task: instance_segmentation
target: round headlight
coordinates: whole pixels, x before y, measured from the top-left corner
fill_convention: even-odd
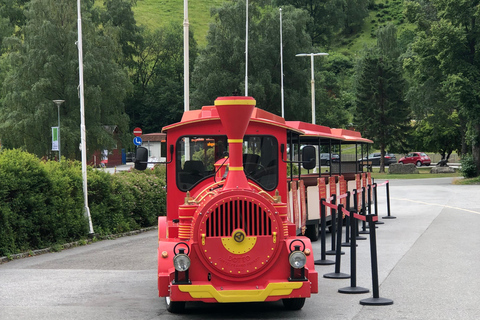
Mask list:
[[[289,257],[289,262],[291,266],[292,267],[298,269],[302,268],[305,266],[306,262],[306,258],[305,254],[301,251],[292,251]]]
[[[183,272],[188,270],[190,266],[190,259],[187,255],[183,254],[178,254],[173,258],[174,268],[178,271]]]

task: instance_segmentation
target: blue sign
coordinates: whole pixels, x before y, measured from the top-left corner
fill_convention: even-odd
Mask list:
[[[142,141],[141,137],[136,137],[133,139],[133,143],[137,146],[141,146],[142,145]]]

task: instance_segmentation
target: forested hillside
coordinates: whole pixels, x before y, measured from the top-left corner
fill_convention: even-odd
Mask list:
[[[249,0],[249,25],[248,94],[255,98],[259,107],[280,115],[281,96],[279,8],[282,7],[285,103],[285,117],[289,120],[310,121],[310,61],[295,54],[326,51],[330,56],[315,58],[316,123],[333,127],[353,127],[374,140],[381,151],[402,152],[413,149],[440,153],[447,158],[451,152],[469,153],[480,170],[480,58],[478,54],[480,31],[477,20],[480,10],[478,1],[430,0]],[[132,127],[141,126],[145,132],[158,132],[165,125],[179,120],[183,111],[183,1],[151,0],[83,0],[82,6],[87,134],[87,143],[91,149],[111,148],[116,144],[106,127],[116,126],[127,145]],[[66,100],[60,111],[63,154],[69,158],[78,158],[78,62],[76,42],[76,2],[64,0],[0,0],[0,140],[4,148],[22,147],[40,156],[50,155],[50,127],[56,124],[56,111],[52,99]],[[245,0],[189,0],[190,34],[191,108],[198,108],[213,101],[216,97],[237,91],[244,95],[245,81]]]

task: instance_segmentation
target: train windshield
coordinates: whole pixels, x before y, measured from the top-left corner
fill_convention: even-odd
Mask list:
[[[278,143],[276,138],[272,136],[245,136],[243,146],[243,160],[244,170],[247,177],[259,184],[259,186],[268,191],[274,190],[277,186],[278,182]]]
[[[201,181],[214,175],[214,163],[225,156],[227,149],[227,136],[185,136],[177,140],[176,151],[176,159],[177,185],[180,190],[185,191],[191,190],[195,185]],[[243,146],[243,156],[244,170],[247,178],[255,182],[264,189],[270,191],[276,189],[278,182],[278,143],[275,137],[271,136],[245,136]]]
[[[223,157],[227,147],[227,136],[189,136],[187,137],[181,137],[177,142],[176,152],[177,184],[180,190],[185,191],[191,190],[193,186],[202,180],[208,177],[213,176],[214,172],[214,165],[217,160]]]

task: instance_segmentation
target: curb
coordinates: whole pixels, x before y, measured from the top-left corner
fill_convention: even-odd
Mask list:
[[[13,260],[21,259],[48,253],[62,251],[62,250],[90,244],[98,241],[107,240],[112,240],[123,237],[136,235],[142,233],[157,229],[157,225],[152,227],[150,227],[119,234],[105,235],[107,236],[94,235],[85,240],[81,240],[69,243],[64,244],[54,248],[52,247],[41,249],[10,255],[9,257],[5,256],[0,257],[0,264],[3,264]]]

